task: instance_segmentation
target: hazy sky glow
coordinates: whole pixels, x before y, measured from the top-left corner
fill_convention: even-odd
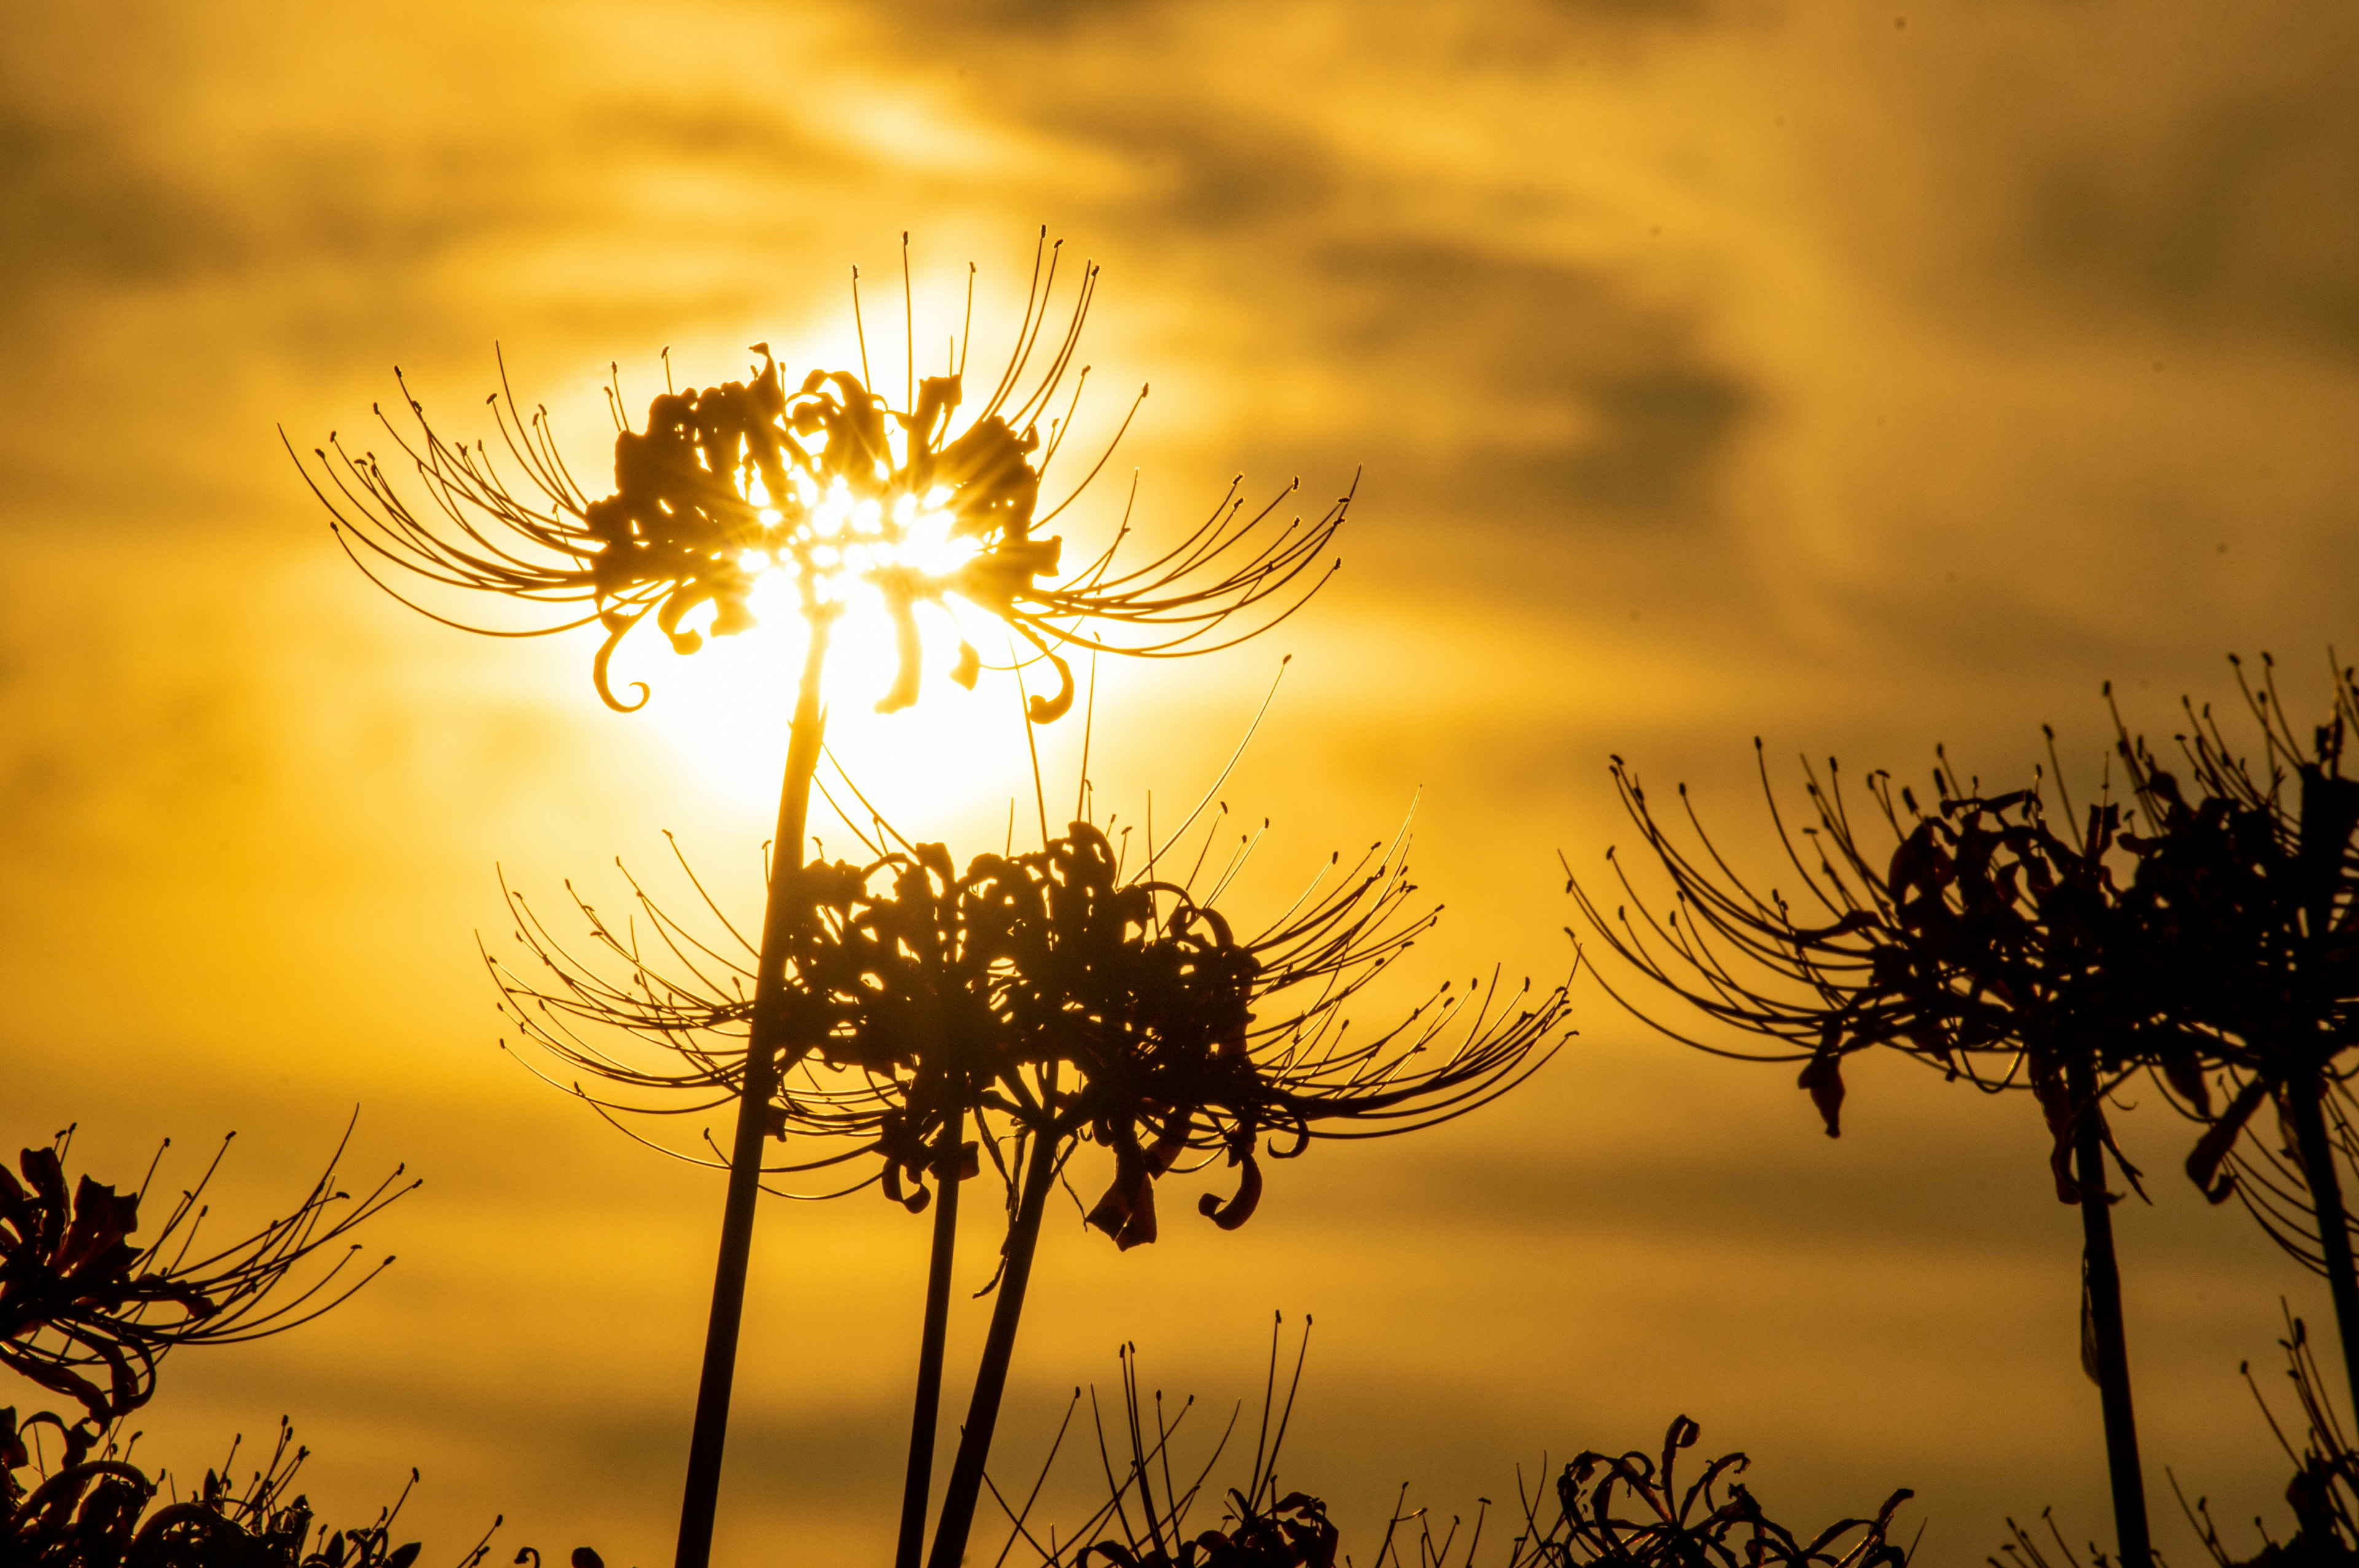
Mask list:
[[[1522,5],[1143,4],[272,6],[220,3],[0,7],[0,1080],[17,1143],[80,1119],[85,1163],[131,1180],[164,1134],[187,1161],[236,1128],[225,1200],[249,1214],[303,1184],[356,1103],[359,1169],[408,1161],[429,1184],[376,1227],[399,1266],[347,1311],[288,1340],[174,1363],[142,1441],[183,1470],[288,1412],[314,1448],[313,1498],[365,1515],[418,1464],[429,1562],[455,1556],[504,1510],[503,1551],[594,1541],[617,1566],[667,1561],[718,1205],[716,1178],[632,1147],[507,1060],[474,943],[506,938],[495,868],[554,910],[566,881],[618,905],[616,859],[674,888],[664,837],[750,902],[784,747],[786,643],[624,656],[654,704],[618,718],[589,688],[590,636],[498,644],[441,631],[377,595],[342,557],[277,441],[359,438],[398,363],[447,433],[488,436],[495,342],[593,491],[607,474],[609,362],[636,411],[671,362],[683,384],[742,376],[758,340],[791,366],[856,363],[847,272],[860,266],[875,358],[897,369],[899,233],[913,232],[919,358],[938,356],[976,263],[978,356],[1005,348],[1039,224],[1104,265],[1077,451],[1109,434],[1142,382],[1154,391],[1099,487],[1058,524],[1079,551],[1114,526],[1134,468],[1147,535],[1300,476],[1308,511],[1359,481],[1341,577],[1281,634],[1198,665],[1103,670],[1093,771],[1103,809],[1174,811],[1210,785],[1290,653],[1270,714],[1220,798],[1273,833],[1237,899],[1271,910],[1323,859],[1416,822],[1419,882],[1451,910],[1419,975],[1566,970],[1560,849],[1584,870],[1625,839],[1604,760],[1688,782],[1736,850],[1762,850],[1751,741],[1920,776],[1937,741],[1988,780],[2025,775],[2047,720],[2093,782],[2113,679],[2133,723],[2168,734],[2177,697],[2234,697],[2223,654],[2276,651],[2300,701],[2330,642],[2352,653],[2359,449],[2359,130],[2347,10],[2003,0],[1880,8],[1603,0]],[[1137,1253],[1052,1220],[994,1473],[1029,1476],[1067,1394],[1135,1339],[1153,1380],[1218,1407],[1256,1390],[1270,1311],[1319,1318],[1287,1478],[1329,1497],[1364,1552],[1398,1485],[1446,1517],[1580,1447],[1647,1444],[1679,1411],[1750,1453],[1776,1510],[1814,1521],[1917,1487],[1928,1568],[1980,1562],[2015,1513],[2108,1533],[2096,1400],[2077,1368],[2072,1211],[2054,1204],[2029,1104],[1973,1100],[1898,1066],[1860,1073],[1836,1143],[1784,1071],[1715,1065],[1650,1039],[1578,983],[1579,1040],[1515,1099],[1446,1133],[1280,1165],[1254,1222],[1225,1236],[1186,1212]],[[924,1227],[866,1194],[765,1215],[719,1561],[875,1562],[890,1532]],[[2273,1365],[2278,1295],[2322,1321],[2325,1292],[2176,1174],[2185,1130],[2158,1108],[2127,1121],[2157,1199],[2119,1217],[2158,1544],[2192,1553],[2162,1467],[2228,1520],[2275,1509],[2282,1476],[2235,1367]],[[951,687],[939,648],[918,710],[879,719],[849,664],[833,735],[844,763],[911,829],[972,854],[1034,813],[1014,689]],[[1070,798],[1080,729],[1043,730],[1045,776]]]

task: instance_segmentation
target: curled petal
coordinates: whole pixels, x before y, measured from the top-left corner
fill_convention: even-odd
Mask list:
[[[1230,1162],[1243,1166],[1239,1186],[1235,1194],[1224,1204],[1215,1195],[1206,1194],[1200,1198],[1199,1211],[1223,1230],[1235,1230],[1249,1219],[1256,1209],[1262,1192],[1262,1177],[1252,1145],[1248,1141],[1242,1149],[1233,1144],[1230,1151]]]
[[[2212,1204],[2223,1204],[2234,1189],[2234,1173],[2222,1174],[2221,1167],[2267,1092],[2266,1081],[2256,1078],[2247,1082],[2220,1117],[2208,1127],[2186,1160],[2186,1172]]]
[[[1846,1091],[1841,1074],[1842,1054],[1837,1028],[1831,1023],[1827,1038],[1799,1074],[1798,1086],[1807,1091],[1823,1120],[1827,1137],[1840,1137],[1840,1113]]]
[[[592,669],[594,687],[602,701],[614,711],[620,713],[635,712],[646,707],[651,696],[651,688],[644,682],[632,683],[637,694],[635,700],[626,703],[615,696],[609,683],[609,665],[613,654],[622,640],[647,613],[643,610],[616,624],[612,611],[602,619],[609,627],[609,633],[594,656]]]
[[[884,1168],[881,1184],[885,1196],[912,1214],[922,1213],[931,1202],[931,1194],[920,1184],[906,1190],[901,1184],[902,1167],[898,1162],[888,1162]]]
[[[1036,695],[1027,699],[1027,716],[1034,725],[1054,722],[1071,709],[1075,695],[1075,684],[1070,665],[1064,659],[1053,653],[1048,653],[1047,656],[1060,677],[1060,687],[1054,697],[1046,698]]]
[[[908,708],[918,700],[920,688],[922,653],[920,632],[915,616],[913,586],[906,571],[879,576],[878,583],[895,628],[897,667],[895,683],[886,695],[875,703],[875,711],[889,714]]]
[[[2212,1107],[2209,1083],[2199,1063],[2189,1054],[2170,1056],[2160,1065],[2162,1075],[2172,1089],[2187,1101],[2199,1118],[2207,1119],[2212,1116]]]
[[[1107,1234],[1121,1251],[1155,1241],[1158,1234],[1152,1179],[1147,1161],[1126,1128],[1115,1140],[1116,1172],[1113,1182],[1086,1217],[1085,1223]]]

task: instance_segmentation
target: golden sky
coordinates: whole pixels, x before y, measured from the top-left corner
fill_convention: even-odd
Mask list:
[[[224,1198],[247,1214],[302,1184],[355,1104],[360,1169],[407,1160],[429,1184],[375,1227],[399,1265],[350,1309],[295,1337],[172,1364],[146,1442],[183,1469],[288,1412],[315,1447],[313,1498],[358,1516],[420,1466],[413,1522],[452,1557],[505,1510],[504,1550],[594,1541],[615,1564],[667,1562],[719,1197],[714,1178],[631,1147],[506,1058],[474,941],[506,936],[495,867],[549,903],[567,877],[608,900],[678,832],[699,866],[752,887],[782,744],[783,695],[722,660],[635,653],[656,703],[630,719],[597,707],[584,643],[491,643],[444,632],[381,598],[345,562],[277,443],[360,431],[398,363],[451,433],[476,435],[498,342],[522,393],[550,404],[585,474],[601,471],[608,362],[636,405],[671,361],[688,383],[739,376],[757,339],[792,363],[851,361],[850,267],[894,351],[900,232],[913,232],[920,348],[942,341],[973,260],[982,345],[1004,339],[1041,223],[1106,269],[1087,345],[1097,428],[1154,384],[1124,450],[1150,529],[1210,508],[1232,475],[1324,499],[1360,479],[1339,579],[1281,634],[1192,666],[1103,673],[1099,798],[1126,814],[1205,790],[1288,653],[1276,706],[1222,797],[1275,831],[1246,902],[1416,815],[1419,881],[1451,910],[1426,972],[1560,975],[1571,959],[1558,850],[1585,868],[1623,838],[1605,759],[1690,783],[1735,846],[1760,849],[1750,741],[1920,774],[1936,741],[1993,780],[2024,775],[2047,720],[2093,777],[2114,679],[2135,723],[2167,732],[2177,695],[2234,696],[2223,654],[2272,649],[2305,675],[2350,626],[2359,473],[2359,131],[2346,8],[2001,0],[1860,7],[1682,0],[1195,4],[136,5],[0,5],[0,967],[5,1135],[28,1143],[79,1118],[86,1164],[131,1179],[164,1134],[187,1156],[238,1129]],[[1279,1166],[1258,1217],[1234,1236],[1186,1217],[1129,1256],[1070,1221],[1047,1236],[995,1473],[1029,1473],[1066,1393],[1136,1341],[1154,1380],[1222,1406],[1254,1389],[1272,1310],[1319,1319],[1287,1478],[1329,1497],[1364,1553],[1397,1487],[1445,1516],[1581,1447],[1647,1444],[1679,1411],[1751,1454],[1772,1511],[1810,1524],[1914,1486],[1929,1568],[1980,1562],[2013,1512],[2108,1534],[2096,1400],[2077,1365],[2074,1213],[2052,1202],[2032,1108],[1961,1096],[1898,1067],[1858,1074],[1843,1140],[1827,1141],[1786,1070],[1714,1065],[1644,1036],[1582,982],[1577,1041],[1510,1103],[1444,1132]],[[924,1227],[872,1195],[767,1212],[757,1251],[720,1561],[875,1562],[889,1537]],[[2157,1108],[2126,1119],[2156,1197],[2119,1219],[2158,1544],[2191,1553],[2163,1468],[2231,1519],[2275,1508],[2283,1476],[2235,1364],[2273,1365],[2278,1295],[2322,1321],[2324,1292],[2175,1174],[2186,1131]],[[846,762],[925,836],[993,843],[1027,774],[1013,693],[985,687],[837,731]],[[1116,471],[1069,532],[1103,538],[1129,476]],[[1049,777],[1071,779],[1075,734],[1049,732]]]

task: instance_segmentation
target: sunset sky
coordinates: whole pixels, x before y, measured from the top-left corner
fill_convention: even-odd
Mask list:
[[[1209,789],[1289,654],[1267,717],[1218,798],[1272,832],[1234,901],[1272,914],[1323,858],[1413,826],[1419,884],[1449,910],[1416,976],[1560,979],[1574,962],[1559,851],[1586,875],[1629,833],[1605,771],[1617,752],[1652,784],[1685,780],[1734,856],[1767,871],[1753,737],[1784,783],[1805,753],[1921,778],[1938,743],[1985,782],[2026,783],[2049,722],[2077,781],[2100,777],[2111,679],[2132,725],[2167,737],[2181,694],[2233,702],[2229,653],[2276,653],[2301,710],[2318,707],[2328,645],[2359,650],[2359,119],[2348,8],[2004,0],[1856,6],[1705,0],[1152,4],[200,5],[12,2],[0,53],[0,1106],[10,1152],[78,1120],[81,1165],[130,1184],[166,1135],[182,1176],[234,1129],[220,1206],[252,1220],[306,1184],[357,1106],[352,1177],[407,1162],[428,1184],[371,1229],[399,1263],[350,1307],[291,1337],[170,1362],[140,1453],[185,1475],[291,1415],[324,1512],[362,1519],[421,1469],[407,1518],[441,1563],[506,1513],[495,1558],[593,1543],[616,1568],[669,1563],[719,1205],[719,1178],[631,1145],[507,1056],[476,944],[508,944],[498,877],[555,911],[566,884],[619,906],[627,866],[677,892],[664,832],[741,908],[756,903],[790,696],[776,644],[623,655],[652,705],[617,717],[590,689],[593,634],[501,643],[438,628],[378,594],[343,557],[278,439],[364,443],[397,365],[447,434],[487,438],[496,344],[522,396],[548,403],[585,485],[607,475],[609,363],[635,410],[661,384],[742,377],[757,340],[792,367],[856,363],[852,267],[878,361],[901,357],[900,234],[911,233],[919,357],[939,354],[977,266],[976,354],[1005,352],[1040,227],[1103,266],[1079,441],[1108,436],[1142,382],[1153,391],[1100,485],[1059,523],[1077,551],[1109,536],[1135,468],[1146,535],[1300,478],[1309,509],[1358,484],[1335,580],[1277,634],[1193,664],[1102,669],[1093,774],[1103,809],[1172,811]],[[2110,1534],[2096,1396],[2078,1365],[2077,1214],[2053,1201],[2036,1110],[1871,1064],[1831,1142],[1786,1068],[1716,1063],[1648,1035],[1580,977],[1574,1040],[1511,1100],[1443,1131],[1276,1164],[1258,1216],[1232,1236],[1172,1203],[1161,1242],[1128,1254],[1053,1211],[993,1471],[1028,1482],[1073,1386],[1114,1384],[1118,1344],[1214,1413],[1257,1393],[1272,1311],[1317,1318],[1285,1479],[1328,1497],[1364,1564],[1397,1490],[1447,1519],[1583,1447],[1647,1446],[1686,1412],[1784,1519],[1810,1528],[1912,1486],[1926,1568],[1975,1563],[2048,1505],[2075,1541]],[[873,1194],[764,1210],[717,1562],[876,1563],[890,1545],[926,1228]],[[2274,1391],[2280,1295],[2329,1333],[2325,1291],[2178,1173],[2190,1130],[2148,1093],[2121,1122],[2155,1200],[2117,1211],[2157,1545],[2195,1557],[2164,1468],[2224,1520],[2283,1519],[2283,1465],[2236,1366]],[[914,712],[875,718],[856,660],[838,673],[837,752],[906,828],[973,854],[1034,811],[1016,691],[935,681]],[[1071,792],[1080,729],[1040,732],[1049,787]],[[952,1357],[972,1358],[986,1307],[962,1295]]]

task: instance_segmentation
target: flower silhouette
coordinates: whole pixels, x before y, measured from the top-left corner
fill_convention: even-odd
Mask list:
[[[100,1430],[152,1398],[158,1358],[177,1345],[241,1343],[299,1326],[347,1298],[385,1266],[342,1280],[350,1251],[290,1299],[272,1299],[300,1265],[418,1184],[397,1185],[399,1168],[355,1204],[333,1185],[342,1145],[300,1203],[290,1213],[225,1246],[200,1245],[203,1194],[221,1156],[145,1242],[134,1243],[145,1193],[124,1193],[82,1175],[69,1191],[63,1159],[71,1130],[53,1146],[23,1150],[16,1174],[0,1166],[0,1365],[82,1406],[88,1432]]]
[[[2205,1128],[2186,1160],[2187,1174],[2217,1204],[2234,1195],[2280,1247],[2327,1278],[2336,1306],[2349,1385],[2359,1394],[2359,1281],[2340,1167],[2350,1160],[2344,1058],[2359,1039],[2359,785],[2340,773],[2344,742],[2359,715],[2359,683],[2349,669],[2334,668],[2330,719],[2305,741],[2285,712],[2269,660],[2256,688],[2237,664],[2240,688],[2263,745],[2256,762],[2231,746],[2210,711],[2183,702],[2189,725],[2179,738],[2187,784],[2116,719],[2119,752],[2146,818],[2146,831],[2124,839],[2137,860],[2133,890],[2145,982],[2187,1026],[2180,1047],[2147,1063],[2180,1107]],[[2244,1133],[2263,1104],[2273,1105],[2285,1139],[2283,1156]]]
[[[816,918],[795,936],[778,1028],[803,1044],[769,1108],[773,1136],[800,1135],[816,1152],[766,1165],[773,1176],[862,1167],[838,1193],[878,1184],[893,1200],[921,1210],[942,1128],[969,1117],[1012,1138],[1093,1142],[1112,1154],[1112,1177],[1087,1218],[1125,1249],[1157,1238],[1152,1184],[1192,1154],[1235,1169],[1237,1190],[1199,1206],[1225,1229],[1249,1219],[1262,1190],[1261,1155],[1297,1156],[1315,1139],[1379,1136],[1446,1120],[1493,1098],[1537,1066],[1563,1016],[1560,992],[1499,1011],[1478,1000],[1469,1011],[1448,986],[1392,1031],[1363,1041],[1347,1036],[1345,1006],[1429,928],[1436,915],[1405,909],[1415,890],[1397,846],[1378,846],[1266,930],[1240,938],[1223,912],[1180,882],[1125,871],[1113,839],[1079,821],[1038,852],[977,855],[958,873],[945,845],[917,843],[859,866],[842,861],[810,868]],[[577,955],[513,892],[522,965],[486,956],[519,1036],[555,1059],[548,1076],[609,1115],[695,1116],[734,1101],[755,1011],[749,945],[708,901],[714,933],[694,933],[633,881],[635,916],[620,927],[577,896],[594,948]]]
[[[1029,702],[1036,722],[1064,714],[1075,691],[1064,647],[1161,656],[1212,651],[1286,617],[1334,568],[1314,572],[1349,503],[1346,496],[1314,523],[1270,524],[1286,493],[1250,514],[1234,484],[1205,521],[1166,551],[1134,567],[1116,561],[1127,522],[1106,549],[1065,575],[1061,535],[1037,536],[1103,469],[1103,455],[1068,497],[1042,510],[1042,483],[1071,413],[1039,429],[1071,367],[1098,271],[1088,265],[1066,324],[1033,385],[1023,382],[1041,346],[1056,271],[1054,255],[1033,287],[1011,360],[981,406],[970,411],[962,362],[941,375],[915,380],[907,407],[894,408],[863,373],[814,368],[791,387],[766,342],[746,379],[656,395],[636,429],[616,410],[613,492],[593,500],[565,465],[545,407],[524,412],[506,382],[490,402],[507,464],[486,446],[441,438],[401,380],[410,429],[376,411],[400,458],[395,464],[332,438],[302,470],[346,552],[381,588],[439,622],[495,635],[539,635],[597,623],[606,633],[593,661],[593,684],[607,705],[629,712],[649,698],[643,681],[626,701],[609,684],[609,662],[621,643],[649,619],[679,654],[755,625],[755,582],[769,571],[791,579],[802,617],[830,621],[859,596],[893,622],[899,655],[897,679],[876,706],[888,712],[916,701],[922,676],[919,607],[957,601],[999,620],[1057,671],[1058,691]],[[416,595],[420,588],[486,593],[559,613],[519,631],[447,612]],[[951,677],[972,686],[983,661],[963,638]],[[404,468],[425,500],[408,498]]]

